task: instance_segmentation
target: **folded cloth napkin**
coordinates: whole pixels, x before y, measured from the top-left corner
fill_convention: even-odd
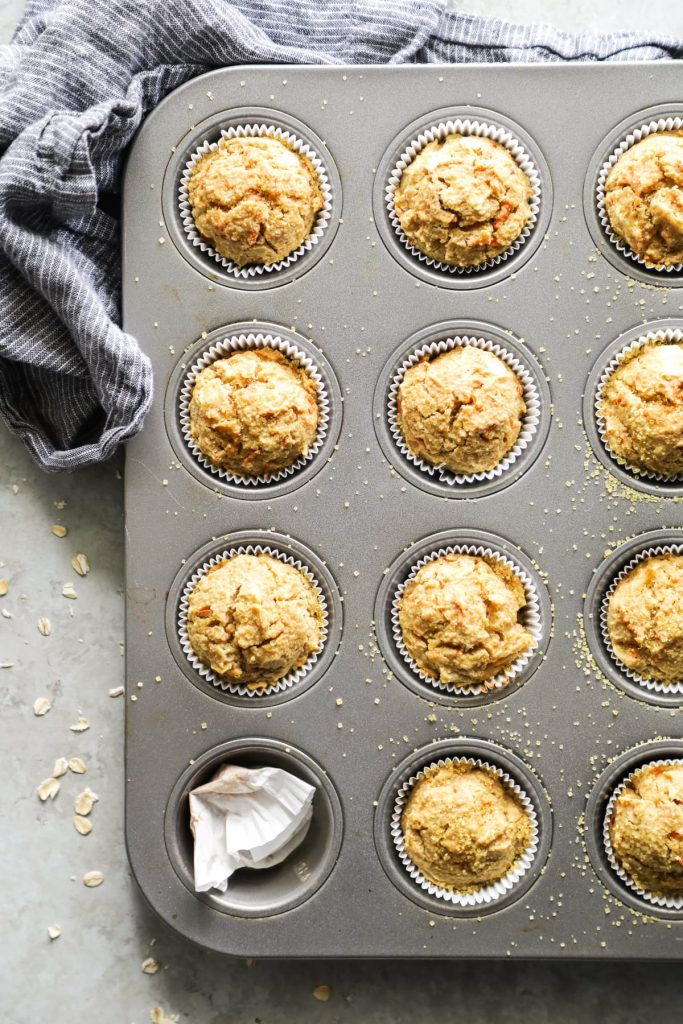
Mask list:
[[[545,26],[522,26],[447,10],[442,0],[192,0],[29,0],[26,14],[11,44],[0,48],[0,415],[46,470],[68,469],[107,458],[121,442],[139,432],[152,398],[151,366],[133,337],[121,331],[119,310],[120,264],[117,200],[122,157],[144,117],[164,95],[191,77],[220,66],[249,63],[399,63],[488,61],[643,60],[683,57],[683,42],[654,34],[565,35]]]

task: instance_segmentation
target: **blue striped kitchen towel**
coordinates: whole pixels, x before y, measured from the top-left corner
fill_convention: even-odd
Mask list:
[[[123,153],[145,117],[164,95],[194,75],[222,66],[249,63],[397,63],[489,61],[642,60],[681,58],[683,42],[653,34],[566,35],[546,26],[522,26],[447,10],[444,0],[208,0],[31,0],[12,44],[0,48],[0,415],[46,470],[68,469],[107,458],[117,446],[140,430],[153,393],[151,367],[134,338],[120,330],[120,263],[117,195]]]

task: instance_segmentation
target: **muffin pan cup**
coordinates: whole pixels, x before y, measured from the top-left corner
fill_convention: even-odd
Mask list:
[[[292,132],[275,125],[258,123],[238,125],[221,130],[219,141],[204,140],[192,153],[186,163],[181,176],[178,197],[179,210],[183,228],[191,244],[208,257],[214,260],[228,273],[239,279],[254,277],[263,274],[276,273],[292,266],[298,258],[308,252],[320,242],[330,221],[332,208],[332,189],[324,164],[312,146]],[[221,141],[239,138],[258,138],[274,138],[300,155],[307,158],[317,174],[323,201],[323,205],[314,222],[309,236],[292,252],[283,259],[267,265],[251,264],[242,267],[215,251],[196,229],[188,194],[188,185],[197,162],[204,156],[219,149]]]
[[[330,420],[330,402],[324,381],[313,360],[292,342],[275,335],[249,332],[227,337],[213,344],[202,352],[200,358],[194,361],[183,380],[178,403],[178,416],[182,435],[189,449],[201,466],[225,481],[248,487],[273,484],[286,479],[299,471],[318,454],[326,437]],[[212,463],[204,454],[192,435],[189,409],[193,390],[198,375],[217,360],[228,358],[238,352],[260,349],[272,349],[289,359],[293,365],[305,371],[316,386],[319,421],[314,441],[308,451],[298,457],[293,464],[273,473],[253,476],[239,475]]]
[[[157,390],[143,430],[126,448],[126,842],[132,870],[146,899],[167,924],[202,948],[243,958],[562,959],[681,960],[683,913],[645,900],[617,877],[601,837],[607,801],[624,777],[648,760],[683,758],[683,693],[656,692],[629,678],[611,658],[600,629],[601,600],[617,575],[645,549],[683,545],[680,481],[646,479],[619,465],[601,442],[595,418],[595,390],[612,357],[650,331],[683,329],[676,275],[653,272],[617,252],[597,219],[595,185],[601,166],[633,126],[682,112],[678,66],[661,61],[650,64],[231,67],[194,79],[170,94],[146,120],[128,157],[124,187],[123,325],[151,358]],[[469,273],[446,273],[411,254],[396,235],[386,205],[386,184],[401,155],[428,128],[461,120],[502,128],[518,141],[540,175],[539,214],[527,239],[498,265]],[[184,168],[198,147],[241,125],[270,125],[301,138],[322,161],[330,184],[331,216],[318,242],[283,269],[239,277],[190,242],[177,199]],[[326,599],[328,637],[314,662],[293,684],[273,692],[241,694],[205,678],[184,651],[177,623],[184,589],[196,573],[226,552],[259,546],[310,570]],[[447,548],[487,551],[512,563],[532,584],[539,644],[510,681],[475,694],[448,692],[419,677],[398,649],[391,616],[395,595],[417,562]],[[183,433],[181,397],[191,371],[235,339],[276,339],[316,370],[330,405],[320,449],[289,476],[255,483],[240,482],[204,466]],[[478,761],[506,774],[532,802],[538,830],[534,859],[505,892],[469,905],[431,893],[408,874],[393,840],[392,821],[398,792],[428,766],[449,758]],[[452,482],[409,459],[391,432],[388,401],[397,373],[418,351],[434,352],[458,339],[493,346],[530,377],[537,420],[524,448],[492,479]],[[225,893],[194,893],[187,793],[227,763],[281,766],[316,786],[312,827],[299,850],[271,871],[237,871]]]
[[[386,206],[390,222],[399,240],[409,253],[428,267],[449,274],[473,274],[496,267],[519,249],[529,238],[537,221],[540,208],[541,190],[540,175],[530,156],[511,132],[500,126],[476,120],[456,118],[424,128],[403,151],[390,173],[386,188]],[[395,193],[405,170],[427,145],[436,141],[443,141],[451,134],[489,139],[505,147],[529,180],[531,189],[529,218],[517,239],[503,252],[476,265],[464,267],[441,262],[430,257],[412,244],[404,232],[395,209]]]
[[[532,800],[518,783],[505,771],[485,761],[478,759],[462,757],[448,757],[429,764],[403,783],[397,793],[392,814],[391,834],[400,861],[414,883],[430,895],[463,908],[489,906],[505,896],[523,877],[532,866],[539,847],[539,831],[538,820]],[[531,824],[531,838],[529,844],[507,873],[496,881],[469,892],[445,888],[430,881],[411,860],[406,850],[401,824],[403,812],[411,791],[417,782],[436,769],[452,764],[466,765],[488,771],[501,781],[507,789],[517,797]]]
[[[604,390],[611,376],[623,363],[627,362],[640,351],[653,345],[683,342],[683,327],[676,325],[678,321],[664,321],[648,325],[640,334],[637,328],[628,332],[601,353],[590,376],[584,403],[584,416],[590,439],[596,454],[609,469],[618,474],[621,480],[634,488],[661,495],[683,495],[683,474],[668,476],[630,464],[612,451],[606,436],[606,426],[600,410]],[[592,411],[588,406],[592,400]]]

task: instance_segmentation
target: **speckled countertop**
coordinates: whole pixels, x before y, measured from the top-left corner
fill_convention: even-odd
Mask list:
[[[0,601],[0,674],[3,762],[8,780],[2,790],[3,841],[0,845],[0,930],[4,966],[0,1000],[3,1018],[12,1024],[96,1020],[100,1024],[145,1024],[154,1007],[187,1024],[274,1024],[359,1020],[369,1024],[446,1019],[473,1023],[516,1020],[560,1024],[580,1019],[610,1023],[680,1020],[680,983],[677,970],[665,965],[333,962],[253,963],[229,960],[197,950],[167,930],[145,906],[129,874],[123,838],[123,697],[115,695],[123,682],[123,542],[121,456],[103,466],[66,476],[45,476],[33,465],[18,442],[0,428],[0,577],[9,580],[9,591]],[[470,0],[466,9],[530,20],[543,17],[563,28],[653,27],[683,35],[683,15],[664,0],[629,0],[616,7],[610,3]],[[54,801],[39,802],[35,790],[59,757],[82,759],[86,774],[66,770]],[[87,786],[97,794],[90,836],[80,836],[72,823],[74,798]],[[0,39],[7,39],[23,7],[21,0],[7,0],[0,11]],[[91,567],[86,577],[78,574],[70,562],[77,552],[86,555]],[[84,873],[101,870],[105,881],[95,889],[82,885]],[[332,986],[329,1003],[316,1002],[312,991],[321,984]],[[33,713],[34,700],[43,697],[52,703],[42,718]],[[151,956],[161,966],[155,974],[143,974],[142,963]],[[82,717],[90,723],[83,732],[71,729]],[[49,635],[41,635],[40,618],[49,619]],[[77,598],[63,596],[65,582],[71,584]],[[49,939],[49,926],[61,927],[59,938]],[[68,528],[63,538],[51,531],[56,524]]]

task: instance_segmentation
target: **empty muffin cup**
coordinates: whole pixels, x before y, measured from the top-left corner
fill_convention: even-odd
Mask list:
[[[655,907],[678,911],[683,911],[683,893],[678,895],[653,892],[644,888],[629,874],[621,863],[613,847],[611,832],[617,801],[626,788],[645,770],[658,767],[683,766],[683,759],[659,759],[647,762],[625,776],[613,791],[606,805],[602,830],[602,840],[606,856],[612,871],[629,890]]]
[[[607,427],[602,410],[605,389],[613,374],[641,352],[652,346],[671,344],[680,344],[683,340],[683,330],[676,328],[668,328],[645,333],[626,345],[611,358],[605,367],[599,379],[594,398],[594,413],[598,435],[603,446],[612,459],[620,466],[637,477],[657,483],[674,483],[683,481],[683,473],[667,475],[628,462],[613,450],[609,443]]]
[[[387,419],[391,435],[398,449],[406,460],[423,472],[442,483],[454,487],[495,480],[512,467],[520,455],[527,449],[538,429],[541,410],[540,396],[533,377],[518,357],[493,340],[477,337],[457,336],[426,344],[411,352],[396,371],[389,388],[387,402]],[[399,424],[399,392],[407,371],[424,360],[431,360],[445,353],[470,346],[494,354],[508,366],[520,381],[526,410],[521,418],[521,429],[515,442],[491,470],[469,473],[453,473],[440,466],[430,463],[413,453],[409,447]]]
[[[621,673],[647,691],[665,695],[683,694],[683,679],[671,682],[644,677],[627,666],[619,657],[613,646],[608,624],[608,617],[610,601],[618,586],[629,574],[646,560],[653,557],[663,557],[667,555],[683,556],[683,545],[662,545],[642,550],[626,564],[614,578],[603,596],[600,606],[600,631],[603,643],[609,655]]]
[[[533,863],[539,848],[539,825],[534,803],[522,787],[507,772],[485,760],[469,757],[447,757],[427,765],[401,785],[396,795],[391,818],[391,834],[394,846],[403,867],[415,884],[425,893],[458,907],[466,908],[490,905],[505,896],[529,870]],[[507,872],[503,876],[487,885],[465,891],[443,887],[428,879],[413,862],[407,852],[402,824],[403,813],[411,793],[416,784],[438,769],[456,765],[466,766],[489,773],[497,779],[515,800],[529,820],[529,838],[526,846]]]
[[[605,235],[620,254],[650,271],[661,273],[677,274],[683,272],[683,263],[664,264],[653,262],[633,251],[625,241],[616,234],[607,211],[606,200],[606,184],[608,176],[619,160],[628,150],[653,134],[679,132],[683,127],[683,118],[675,116],[656,119],[639,125],[629,131],[612,151],[599,170],[595,191],[595,197],[598,219]]]
[[[385,189],[385,202],[390,222],[397,237],[408,252],[426,266],[450,275],[468,275],[497,266],[519,250],[531,234],[539,214],[541,198],[541,181],[539,172],[530,156],[512,133],[503,128],[489,122],[459,118],[439,123],[425,129],[417,135],[403,151],[390,173]],[[505,148],[529,180],[531,192],[529,199],[529,215],[520,232],[505,250],[475,264],[465,265],[443,262],[428,255],[412,243],[403,229],[395,206],[397,189],[405,170],[425,147],[434,142],[443,141],[451,134],[477,137],[497,143]]]
[[[311,672],[327,642],[329,629],[329,616],[327,602],[320,582],[305,563],[275,548],[265,545],[251,545],[229,548],[215,555],[200,566],[187,581],[180,594],[177,621],[178,636],[182,650],[191,666],[202,679],[228,693],[241,697],[247,697],[255,700],[285,691],[301,681]],[[199,581],[217,565],[238,555],[266,555],[290,566],[300,572],[308,583],[319,603],[322,615],[318,648],[310,654],[304,664],[291,670],[280,678],[267,684],[249,685],[227,679],[202,661],[195,652],[188,631],[189,605],[191,595]]]
[[[394,645],[413,674],[422,682],[443,693],[460,697],[476,697],[508,687],[525,669],[541,643],[543,634],[539,596],[534,583],[529,575],[511,559],[501,552],[484,546],[462,544],[439,548],[422,557],[410,567],[408,575],[399,585],[394,594],[391,606],[391,628]],[[489,563],[497,563],[513,574],[522,585],[525,598],[522,614],[522,624],[531,636],[533,643],[505,669],[485,681],[466,686],[441,680],[424,672],[410,654],[406,646],[399,618],[402,600],[407,587],[415,579],[422,568],[437,559],[452,555],[466,555],[479,558]]]
[[[319,243],[330,221],[332,205],[331,185],[322,161],[309,144],[292,132],[273,125],[248,123],[221,130],[220,140],[212,142],[206,140],[192,153],[182,172],[178,196],[180,214],[183,230],[193,246],[220,265],[226,272],[238,279],[243,280],[289,268],[301,256]],[[209,153],[218,151],[223,140],[239,139],[270,138],[278,141],[307,160],[317,177],[323,204],[313,222],[309,235],[288,255],[269,264],[252,263],[242,266],[216,251],[197,229],[189,199],[188,186],[196,165],[200,159]]]
[[[277,483],[297,473],[313,459],[320,450],[326,438],[330,419],[330,399],[322,376],[312,357],[300,349],[291,341],[269,333],[241,334],[225,338],[213,344],[196,359],[186,372],[179,394],[178,409],[181,433],[190,451],[200,465],[222,480],[231,483],[250,488]],[[266,348],[278,353],[307,374],[315,385],[317,394],[318,422],[313,444],[290,465],[271,473],[251,476],[232,473],[226,468],[212,462],[202,451],[192,433],[190,418],[190,404],[194,387],[199,373],[218,360],[228,358],[236,353]]]

